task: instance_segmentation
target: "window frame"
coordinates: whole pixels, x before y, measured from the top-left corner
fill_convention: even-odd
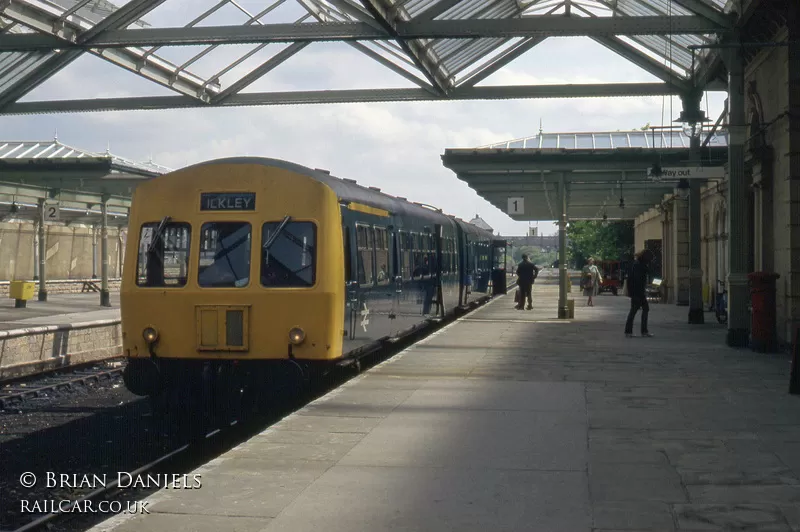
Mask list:
[[[286,228],[288,228],[295,223],[307,223],[311,225],[314,240],[313,245],[314,250],[311,257],[312,265],[312,282],[308,285],[299,286],[295,285],[285,286],[271,286],[263,284],[262,279],[262,272],[264,256],[264,242],[265,226],[268,224],[275,224],[279,225],[283,220],[266,220],[261,222],[258,248],[256,252],[258,256],[257,262],[258,266],[258,285],[261,289],[270,290],[296,290],[311,289],[317,286],[317,281],[318,249],[320,241],[318,224],[314,220],[308,219],[297,219],[293,218],[287,223]],[[348,267],[349,259],[345,257],[345,267]],[[345,240],[344,245],[349,244],[344,234]]]
[[[252,221],[242,220],[221,220],[205,219],[200,226],[198,234],[197,274],[195,277],[196,286],[200,289],[245,289],[252,287],[253,243],[254,240],[253,225]],[[203,228],[210,224],[246,224],[250,229],[250,252],[245,254],[248,260],[248,281],[246,285],[240,286],[205,286],[200,283],[200,277],[201,273],[200,264],[200,254],[202,250],[201,242],[203,237]]]
[[[374,227],[369,223],[356,222],[355,226],[356,232],[356,280],[360,287],[366,288],[375,286],[376,282],[376,277],[375,264],[376,260],[375,245],[375,234]],[[367,245],[371,244],[370,248],[363,247],[359,242],[359,228],[369,232],[367,234],[371,234],[371,238],[367,237]],[[369,275],[363,264],[363,259],[361,253],[365,251],[370,251],[371,258]],[[359,275],[359,265],[363,269],[365,276],[365,282],[361,282]]]
[[[192,239],[193,237],[192,225],[188,222],[184,221],[168,221],[167,227],[171,226],[176,228],[183,227],[188,230],[186,250],[186,269],[182,284],[172,285],[163,284],[158,286],[140,283],[140,267],[142,263],[142,249],[141,244],[144,230],[150,225],[155,232],[162,220],[155,221],[143,222],[139,228],[137,244],[137,255],[135,275],[135,284],[137,288],[148,289],[184,289],[189,283],[191,268]],[[162,270],[165,271],[167,266],[162,261]],[[147,276],[147,269],[145,265],[144,271],[145,273],[145,283]],[[165,254],[166,252],[166,240],[165,242]],[[174,279],[182,279],[178,277]],[[165,282],[167,277],[164,277]]]

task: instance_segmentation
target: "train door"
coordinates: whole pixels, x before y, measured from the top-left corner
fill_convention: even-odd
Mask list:
[[[401,320],[399,319],[401,313],[400,309],[403,290],[401,238],[402,240],[402,233],[395,231],[391,231],[391,242],[390,244],[392,269],[391,267],[393,293],[390,316],[391,324],[391,332],[393,336],[402,330],[398,325]]]
[[[343,226],[343,234],[345,265],[345,276],[346,294],[345,325],[344,329],[346,338],[349,340],[355,339],[355,329],[357,321],[359,294],[359,285],[356,273],[352,266],[356,252],[353,245],[352,234],[352,229],[347,226]]]

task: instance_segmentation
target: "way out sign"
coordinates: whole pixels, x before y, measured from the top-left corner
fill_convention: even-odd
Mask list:
[[[54,200],[47,200],[44,204],[44,217],[45,221],[60,221],[60,206],[58,201]]]
[[[510,215],[519,215],[524,214],[524,197],[508,197],[508,204],[507,213]]]
[[[653,179],[660,180],[699,179],[723,179],[725,174],[722,166],[714,167],[664,167],[660,176],[652,175],[652,169],[648,169],[648,176]]]

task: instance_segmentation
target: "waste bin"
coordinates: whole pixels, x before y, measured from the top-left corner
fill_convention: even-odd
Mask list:
[[[567,301],[568,315],[568,319],[574,319],[575,300],[573,299],[568,299]]]
[[[768,272],[753,272],[748,275],[750,286],[752,312],[751,317],[751,349],[760,352],[775,352],[777,348],[776,327],[776,281],[781,275]]]
[[[494,296],[500,294],[507,294],[507,285],[506,270],[503,268],[497,268],[492,270],[492,295]]]

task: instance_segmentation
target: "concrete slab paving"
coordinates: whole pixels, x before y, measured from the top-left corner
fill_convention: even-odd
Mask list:
[[[203,490],[159,492],[153,496],[152,515],[129,519],[114,517],[96,530],[168,530],[194,522],[201,531],[219,523],[219,530],[365,531],[380,530],[548,530],[569,532],[707,530],[800,531],[800,398],[788,396],[789,356],[760,354],[724,347],[725,328],[715,323],[687,326],[687,307],[651,305],[651,338],[625,339],[622,331],[629,300],[609,295],[597,297],[593,309],[576,302],[576,319],[556,321],[557,286],[536,285],[533,311],[515,311],[510,297],[500,298],[326,395],[204,467]]]
[[[9,330],[36,326],[59,325],[110,319],[119,319],[119,292],[112,292],[110,296],[112,307],[101,307],[99,293],[60,294],[49,294],[47,302],[41,302],[37,300],[27,301],[27,308],[19,309],[14,308],[14,300],[7,298],[0,298],[0,330]]]

